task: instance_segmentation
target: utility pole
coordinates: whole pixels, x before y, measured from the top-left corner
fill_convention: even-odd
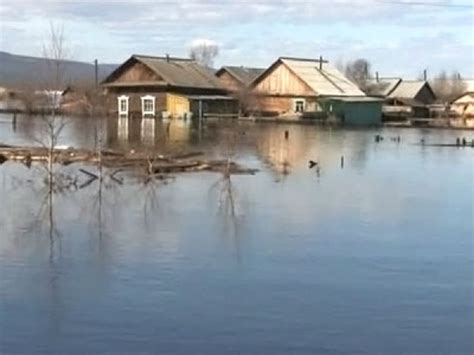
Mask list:
[[[97,90],[98,86],[98,60],[96,59],[94,60],[95,72],[95,87]]]

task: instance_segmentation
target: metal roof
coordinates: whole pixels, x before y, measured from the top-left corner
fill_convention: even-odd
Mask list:
[[[320,61],[314,59],[292,58],[279,58],[279,60],[285,64],[319,96],[365,96],[365,94],[352,82],[342,73],[334,67],[327,63],[323,63],[321,70],[320,67]]]
[[[329,98],[329,100],[339,101],[344,102],[359,102],[363,103],[370,102],[380,102],[380,103],[384,102],[384,99],[375,97],[359,97],[361,96],[352,97],[346,96],[348,97],[339,97]]]
[[[399,85],[390,93],[389,97],[394,98],[401,98],[414,99],[421,90],[428,83],[425,81],[403,81],[399,83]]]
[[[248,85],[257,77],[265,71],[265,69],[259,68],[254,68],[239,66],[224,66],[215,74],[218,74],[223,71],[229,72],[232,76],[243,84]]]

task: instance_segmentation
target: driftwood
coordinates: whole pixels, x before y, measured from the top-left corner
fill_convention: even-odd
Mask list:
[[[420,143],[415,144],[419,146],[434,147],[447,147],[466,148],[474,148],[474,142],[470,142],[466,144],[448,144],[450,143],[444,144],[436,144]]]
[[[201,152],[190,152],[174,155],[166,156],[159,154],[152,154],[144,152],[124,152],[108,150],[104,150],[100,152],[100,159],[97,151],[82,149],[67,148],[65,149],[54,149],[52,155],[54,163],[65,165],[76,163],[81,163],[84,165],[94,165],[99,163],[99,158],[102,165],[107,168],[116,169],[113,176],[124,169],[138,169],[143,168],[150,174],[164,174],[180,172],[207,171],[221,172],[231,174],[254,174],[258,170],[244,168],[234,162],[226,160],[209,160],[194,159],[205,155]],[[0,145],[0,163],[7,161],[17,161],[25,163],[29,166],[32,163],[41,162],[46,163],[49,159],[49,149],[42,147],[20,147]],[[98,178],[98,176],[80,168],[81,172],[87,175],[94,180]]]

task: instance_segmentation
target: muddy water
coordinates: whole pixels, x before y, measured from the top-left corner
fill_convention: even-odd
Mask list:
[[[176,176],[174,180],[144,184],[140,177],[123,175],[123,186],[107,178],[102,185],[94,183],[83,189],[57,192],[50,198],[43,184],[44,169],[12,163],[0,165],[0,354],[473,354],[473,149],[418,146],[421,139],[428,143],[451,143],[459,136],[474,139],[473,132],[437,130],[347,130],[308,126],[244,123],[208,122],[201,127],[181,120],[173,123],[111,120],[100,125],[101,139],[109,149],[155,150],[160,152],[203,151],[214,157],[228,157],[261,171],[255,176],[233,176],[230,181],[217,174],[192,174]],[[19,118],[14,127],[9,116],[0,116],[0,142],[20,145],[40,140],[41,122]],[[70,119],[61,136],[61,144],[93,148],[97,137],[95,120]],[[63,175],[77,175],[77,166],[61,168]],[[308,169],[308,160],[318,161],[320,169]],[[373,141],[377,133],[386,137],[380,144]],[[400,144],[389,138],[401,136]]]

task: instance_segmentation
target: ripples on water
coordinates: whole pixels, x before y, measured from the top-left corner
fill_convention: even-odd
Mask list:
[[[469,354],[473,353],[473,149],[423,147],[415,145],[423,138],[430,143],[451,143],[459,136],[474,139],[472,132],[437,130],[340,130],[313,126],[210,122],[201,131],[187,122],[104,121],[108,149],[153,149],[164,153],[180,151],[204,151],[209,156],[230,157],[249,166],[262,169],[256,176],[233,176],[230,182],[216,173],[177,175],[175,180],[145,185],[136,179],[121,186],[108,181],[99,191],[98,183],[81,190],[53,195],[52,212],[40,178],[43,171],[8,162],[0,167],[0,354]],[[94,146],[94,120],[70,119],[60,144],[88,147]],[[38,123],[19,120],[14,132],[6,115],[0,124],[0,143],[30,144]],[[319,174],[307,167],[309,159],[318,161],[321,167]],[[373,142],[375,133],[388,137],[380,144]],[[390,141],[389,137],[401,135],[401,144]],[[284,131],[289,130],[290,140],[284,140]],[[343,154],[346,163],[341,169],[340,158]],[[75,172],[76,167],[70,165],[65,171]]]

